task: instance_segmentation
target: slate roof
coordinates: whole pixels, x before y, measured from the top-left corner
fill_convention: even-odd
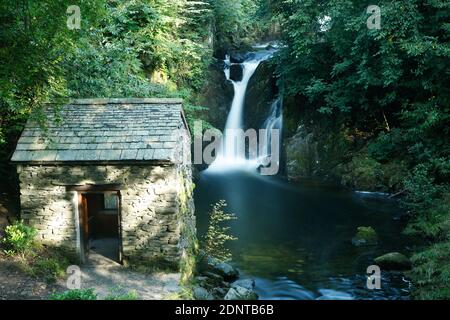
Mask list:
[[[60,113],[55,113],[50,106],[45,109],[48,131],[45,135],[37,123],[30,120],[23,131],[11,160],[13,162],[60,162],[75,161],[79,162],[88,161],[124,161],[159,160],[176,162],[182,149],[183,134],[188,136],[189,132],[184,116],[181,99],[82,99],[73,101],[62,107]]]

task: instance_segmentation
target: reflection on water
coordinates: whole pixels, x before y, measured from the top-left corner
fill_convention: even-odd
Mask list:
[[[400,274],[382,272],[382,290],[367,290],[366,285],[366,269],[372,262],[374,257],[390,251],[404,251],[405,241],[400,234],[402,226],[400,221],[394,221],[393,217],[399,213],[396,203],[381,195],[351,192],[333,187],[321,185],[313,182],[296,185],[289,184],[277,177],[264,177],[244,172],[227,173],[222,175],[212,174],[202,174],[195,192],[196,207],[199,235],[205,232],[207,221],[207,214],[212,204],[223,198],[228,202],[228,211],[237,215],[238,219],[230,223],[233,233],[239,239],[231,244],[233,255],[233,262],[244,276],[255,278],[257,291],[262,299],[408,299],[409,283],[403,280]],[[357,227],[370,225],[378,232],[379,246],[354,248],[351,243]]]

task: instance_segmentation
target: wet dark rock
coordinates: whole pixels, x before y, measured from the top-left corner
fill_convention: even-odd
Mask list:
[[[228,291],[226,288],[220,287],[215,287],[212,291],[213,295],[217,297],[219,299],[224,299],[224,298]]]
[[[197,276],[194,278],[195,282],[196,283],[201,286],[206,286],[208,284],[209,280],[210,279],[206,276]]]
[[[401,212],[401,213],[394,215],[392,219],[395,221],[405,221],[405,222],[409,221],[410,218],[411,220],[411,213],[409,212]]]
[[[254,53],[250,52],[236,51],[230,53],[230,62],[233,63],[241,63],[253,57],[254,55]]]
[[[286,167],[287,175],[289,180],[295,180],[301,177],[310,177],[315,175],[319,164],[319,157],[317,147],[317,141],[315,141],[313,133],[308,133],[302,125],[297,130],[296,134],[287,140],[286,141]]]
[[[198,257],[197,268],[198,275],[195,278],[197,291],[194,295],[195,299],[202,300],[209,296],[203,291],[206,290],[210,294],[216,299],[241,300],[253,300],[258,298],[257,294],[254,291],[255,281],[251,279],[239,279],[239,271],[228,263],[221,262],[201,251]],[[203,288],[203,290],[197,288],[198,287]]]
[[[218,274],[211,272],[206,272],[203,274],[209,278],[208,282],[215,284],[217,284],[217,285],[223,282],[224,280],[222,276]]]
[[[258,295],[256,293],[253,289],[249,289],[239,286],[235,286],[230,288],[224,298],[226,300],[256,300],[258,299]]]
[[[228,264],[224,262],[221,262],[214,258],[209,256],[202,252],[199,256],[198,269],[200,273],[209,277],[213,277],[220,276],[224,280],[229,282],[235,280],[239,277],[239,273],[237,269]],[[214,274],[215,276],[211,276]]]
[[[223,277],[225,281],[231,281],[235,280],[239,277],[239,273],[237,269],[226,263],[220,263],[214,266],[215,272]]]
[[[198,93],[196,97],[199,105],[206,106],[209,108],[203,111],[198,112],[199,117],[210,123],[215,127],[220,129],[224,128],[234,92],[233,84],[225,78],[224,69],[224,62],[219,60],[209,66],[206,76],[207,80],[202,88]]]
[[[258,67],[249,82],[246,94],[245,101],[244,111],[243,115],[246,128],[261,128],[268,115],[272,103],[275,99],[278,92],[276,84],[276,79],[274,76],[274,70],[272,65],[267,61],[263,61]]]
[[[214,298],[212,294],[206,289],[202,287],[198,286],[195,286],[193,290],[193,295],[196,300],[214,300]]]
[[[242,65],[238,64],[232,64],[230,67],[230,79],[234,81],[241,81],[243,76],[243,69]]]
[[[192,166],[192,173],[193,181],[195,182],[199,180],[200,178],[200,174],[199,169],[194,166]]]
[[[229,285],[233,288],[240,286],[249,290],[253,290],[255,287],[255,281],[252,279],[240,279],[235,281]]]

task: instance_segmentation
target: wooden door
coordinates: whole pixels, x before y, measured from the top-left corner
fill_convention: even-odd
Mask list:
[[[80,241],[81,257],[82,263],[86,261],[89,251],[89,233],[88,212],[87,199],[85,194],[79,193],[79,213],[80,225],[79,224],[80,231]]]
[[[121,207],[122,209],[121,202],[121,196],[120,192],[117,192],[117,200],[118,204],[117,208],[118,228],[118,240],[119,246],[118,259],[119,263],[122,263],[123,261],[123,254],[122,235],[122,220]]]

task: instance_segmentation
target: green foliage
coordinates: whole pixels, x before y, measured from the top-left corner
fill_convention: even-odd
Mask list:
[[[105,297],[105,300],[138,300],[138,296],[137,291],[133,290],[129,292],[124,291],[124,289],[120,287],[116,287],[116,288],[111,289],[109,294]]]
[[[73,49],[80,34],[68,29],[66,23],[67,16],[66,11],[68,6],[74,3],[68,0],[37,1],[19,0],[14,2],[8,1],[2,1],[0,5],[0,40],[2,47],[0,54],[0,143],[5,141],[7,124],[22,115],[27,115],[34,109],[40,108],[44,102],[62,97],[66,94],[66,83],[64,75],[64,66],[62,62],[64,55]],[[83,12],[83,21],[87,24],[91,23],[100,12],[99,0],[82,0],[77,3]]]
[[[66,269],[68,265],[67,260],[60,257],[48,257],[40,258],[38,257],[27,269],[28,273],[33,276],[37,278],[42,279],[50,283],[56,282],[57,279],[64,277],[66,273]]]
[[[342,179],[345,184],[359,189],[366,190],[379,190],[381,181],[383,173],[382,168],[380,163],[373,159],[367,156],[363,153],[353,157],[349,165],[349,173],[343,175]]]
[[[376,245],[378,242],[378,236],[376,232],[372,227],[368,226],[368,227],[361,226],[357,228],[357,232],[355,236],[352,240],[352,243],[357,246],[366,245]]]
[[[95,43],[85,41],[72,55],[67,58],[67,67],[69,94],[77,98],[104,97],[169,97],[174,94],[169,92],[168,88],[161,84],[151,83],[145,76],[142,71],[142,64],[136,53],[131,55],[124,42],[120,41],[109,43],[105,43],[99,40]]]
[[[403,142],[402,133],[398,128],[394,128],[390,133],[381,132],[368,146],[368,152],[369,156],[378,161],[387,161],[395,156],[396,149],[397,149],[399,144]]]
[[[224,200],[220,200],[218,203],[214,204],[209,215],[209,223],[208,228],[203,240],[203,249],[207,255],[211,256],[222,262],[230,260],[232,256],[231,251],[224,245],[229,241],[237,240],[237,238],[229,234],[230,226],[224,226],[223,223],[228,221],[235,220],[236,216],[232,214],[224,212],[224,209],[227,205]]]
[[[92,288],[87,288],[89,289],[76,289],[68,290],[63,293],[57,294],[55,293],[49,296],[50,300],[97,300],[97,296]]]
[[[447,190],[442,193],[441,197],[436,197],[430,198],[429,194],[424,194],[425,200],[421,199],[421,203],[416,203],[415,206],[423,207],[427,201],[429,203],[429,207],[422,208],[415,212],[412,220],[405,230],[405,233],[412,235],[418,235],[428,239],[441,241],[450,239],[450,192]],[[411,194],[407,198],[412,199]]]
[[[34,252],[31,252],[20,262],[22,270],[33,277],[43,280],[49,283],[54,283],[59,279],[64,278],[68,266],[78,261],[78,258],[72,253],[67,252],[62,248],[41,246],[35,249]]]
[[[417,287],[414,293],[416,299],[429,300],[450,299],[450,241],[443,242],[433,245],[424,251],[414,255],[412,260],[414,267],[410,275]]]
[[[68,290],[62,293],[54,293],[50,295],[49,299],[52,300],[97,300],[98,298],[93,288],[88,288],[86,289],[74,289]],[[109,293],[105,298],[105,300],[138,300],[138,296],[136,291],[132,291],[128,292],[124,291],[122,287],[116,287],[111,289]]]
[[[257,1],[253,0],[208,0],[213,14],[212,27],[214,30],[214,34],[217,48],[234,46],[235,47],[242,47],[244,40],[250,41],[252,33],[256,30],[257,12],[258,10]]]
[[[430,173],[429,166],[424,164],[420,164],[415,168],[410,176],[405,179],[405,188],[409,191],[407,196],[405,200],[405,203],[408,207],[413,209],[417,212],[421,211],[426,210],[431,207],[436,196],[438,192],[439,187],[435,185],[433,176]]]
[[[32,250],[34,245],[35,238],[37,233],[35,229],[32,227],[25,225],[23,221],[16,221],[14,224],[10,225],[5,228],[5,235],[1,242],[4,248],[4,251],[7,255],[24,254]]]

